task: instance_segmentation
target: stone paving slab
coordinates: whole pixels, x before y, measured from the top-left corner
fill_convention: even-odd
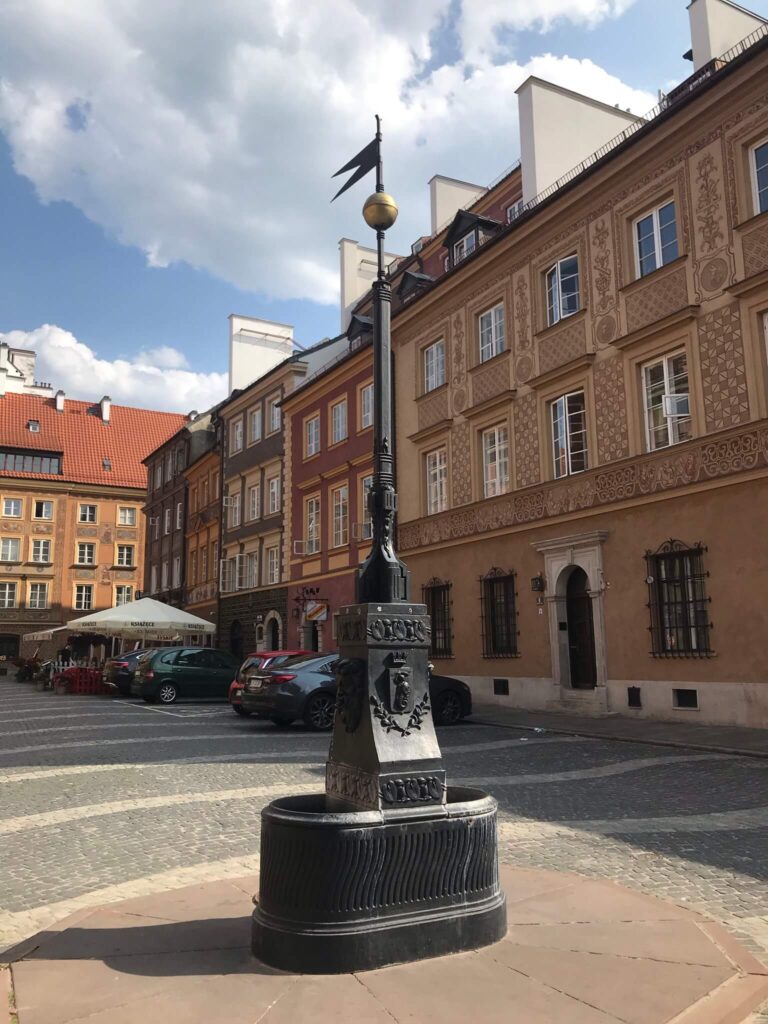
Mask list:
[[[80,912],[31,940],[11,967],[19,1024],[176,1024],[292,1024],[296,1021],[386,1024],[463,1024],[477,1020],[490,1024],[519,1020],[529,1024],[713,1024],[741,1024],[768,996],[768,968],[747,953],[723,928],[693,913],[613,884],[544,870],[501,868],[511,923],[505,939],[486,950],[342,976],[299,976],[274,970],[253,959],[249,950],[251,895],[258,881],[253,875],[184,888]]]
[[[517,729],[542,730],[551,732],[665,746],[704,750],[768,758],[768,730],[761,728],[699,724],[695,722],[665,722],[619,714],[588,715],[557,711],[529,711],[492,704],[474,704],[472,720],[479,724],[503,726]]]

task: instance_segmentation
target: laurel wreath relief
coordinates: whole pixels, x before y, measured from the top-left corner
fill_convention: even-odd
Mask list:
[[[429,695],[426,691],[424,696],[415,706],[405,727],[392,715],[376,697],[371,696],[370,701],[374,715],[380,722],[387,733],[394,731],[403,736],[409,736],[412,730],[419,730],[430,710]]]

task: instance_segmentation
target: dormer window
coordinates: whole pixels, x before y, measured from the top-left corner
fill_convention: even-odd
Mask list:
[[[477,232],[474,230],[467,234],[453,245],[453,255],[454,265],[460,262],[473,252],[477,246]]]
[[[37,420],[29,420],[27,425],[28,431],[35,433],[40,433],[40,422]]]
[[[104,471],[112,471],[112,465],[111,461],[109,457],[104,457],[102,461],[102,466]]]

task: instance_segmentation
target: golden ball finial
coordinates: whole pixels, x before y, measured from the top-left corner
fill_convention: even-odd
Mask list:
[[[368,226],[375,230],[388,230],[395,222],[398,215],[398,207],[393,197],[385,192],[375,192],[366,199],[363,209],[363,215]]]

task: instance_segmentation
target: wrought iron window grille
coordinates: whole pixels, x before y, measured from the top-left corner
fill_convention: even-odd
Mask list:
[[[451,593],[452,583],[433,576],[422,588],[422,599],[427,608],[431,621],[431,633],[430,656],[434,658],[449,658],[453,657],[452,646],[452,632]]]
[[[655,657],[710,657],[714,655],[711,644],[712,623],[709,616],[710,597],[706,595],[706,580],[710,574],[703,566],[703,556],[708,549],[700,543],[690,545],[675,539],[668,539],[654,552],[646,551],[647,582],[649,595],[651,654]]]
[[[479,577],[481,601],[481,629],[483,658],[506,658],[519,656],[518,643],[516,577],[514,571],[493,567],[483,576]]]

